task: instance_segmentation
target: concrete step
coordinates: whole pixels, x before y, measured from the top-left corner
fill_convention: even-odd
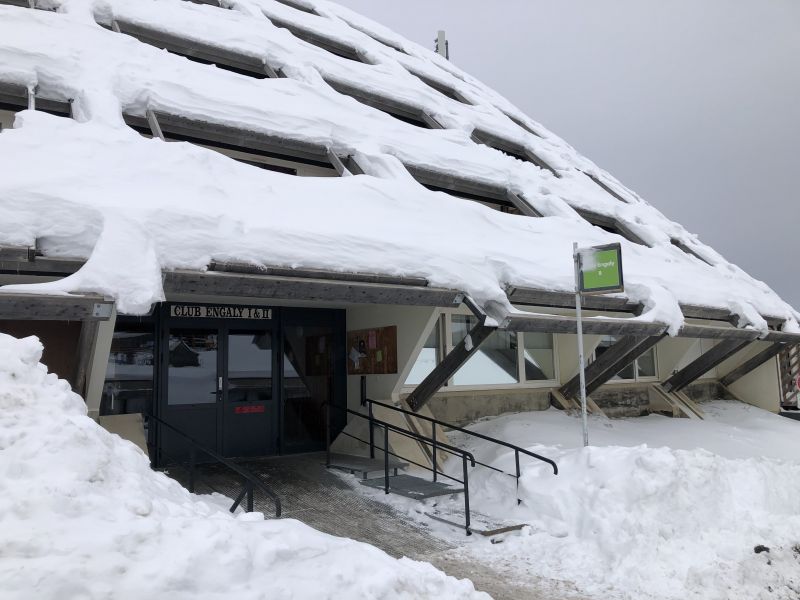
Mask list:
[[[383,457],[374,459],[362,456],[342,454],[331,454],[329,467],[347,471],[353,474],[360,474],[363,479],[367,479],[371,476],[383,476],[385,472],[385,466]],[[409,464],[393,457],[389,457],[389,470],[391,475],[397,476],[400,469],[405,469]]]
[[[412,499],[421,500],[429,498],[454,494],[463,492],[463,488],[457,488],[450,485],[421,478],[405,474],[389,477],[389,491]],[[363,485],[377,489],[383,490],[385,485],[385,479],[381,477],[371,479],[367,479],[360,482]]]

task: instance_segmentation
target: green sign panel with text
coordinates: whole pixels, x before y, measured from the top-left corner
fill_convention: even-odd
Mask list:
[[[588,294],[618,292],[624,291],[621,250],[620,244],[612,244],[579,250],[580,270],[580,292]]]

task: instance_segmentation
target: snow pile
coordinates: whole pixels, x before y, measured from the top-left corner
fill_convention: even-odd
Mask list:
[[[472,547],[481,560],[528,563],[530,574],[574,582],[581,590],[596,598],[739,600],[765,599],[796,600],[800,595],[800,462],[758,456],[759,445],[772,455],[792,449],[795,456],[800,424],[750,407],[718,401],[708,422],[690,422],[655,416],[635,422],[592,420],[591,440],[603,443],[636,443],[636,428],[640,445],[570,448],[580,437],[580,421],[556,412],[511,415],[476,424],[476,430],[514,442],[558,461],[560,475],[554,476],[549,467],[522,457],[523,469],[519,492],[522,504],[517,506],[513,479],[481,468],[470,477],[472,503],[476,511],[531,525],[518,535],[508,536],[502,545],[479,544]],[[671,433],[685,449],[642,445],[641,438],[669,439]],[[745,412],[762,413],[751,433],[747,422],[729,423],[728,418]],[[514,456],[501,451],[491,463],[513,473]],[[691,446],[704,446],[707,436],[718,451],[735,456],[746,455],[749,448],[751,458],[732,458]],[[568,446],[530,445],[539,432]],[[488,443],[467,444],[479,458],[493,452]],[[766,545],[771,551],[755,554],[755,546]],[[758,430],[763,435],[758,439],[748,435]],[[772,431],[763,428],[771,421]]]
[[[89,258],[81,273],[58,283],[15,288],[41,292],[92,291],[117,298],[121,312],[142,313],[164,297],[160,273],[164,269],[205,269],[211,260],[427,277],[431,284],[468,292],[481,304],[509,308],[505,291],[507,284],[568,291],[573,285],[571,242],[584,246],[622,240],[629,294],[648,308],[641,318],[681,327],[679,302],[726,308],[757,329],[767,329],[761,314],[784,319],[786,330],[798,330],[797,313],[764,284],[753,279],[638,197],[494,92],[440,57],[330,2],[308,2],[318,14],[308,14],[273,0],[229,0],[225,9],[178,0],[47,0],[57,13],[0,5],[0,81],[38,86],[41,96],[73,100],[74,121],[23,111],[12,129],[0,134],[0,159],[8,175],[0,181],[0,244],[39,245],[46,255]],[[142,116],[147,109],[311,143],[357,159],[368,175],[312,181],[260,170],[190,144],[146,140],[125,125],[121,113]],[[260,59],[287,74],[287,78],[260,80],[194,62],[106,29],[116,19]],[[411,179],[404,165],[426,168],[515,191],[533,204],[543,219],[510,215],[427,189]],[[446,129],[426,130],[403,122],[336,92],[327,82],[333,80],[408,103],[434,116]],[[526,147],[551,164],[560,177],[469,139],[476,127]],[[366,62],[344,59],[310,44],[273,24],[269,17],[352,46]],[[620,221],[651,247],[635,244],[590,225],[572,209],[581,207]],[[469,103],[452,100],[421,81],[416,72],[458,91]],[[625,198],[620,202],[586,175],[598,177]],[[675,238],[711,264],[688,255],[670,243]]]
[[[86,416],[82,400],[38,362],[43,348],[35,338],[19,340],[0,334],[0,577],[3,600],[64,600],[74,598],[162,598],[179,599],[242,598],[485,598],[468,582],[447,577],[428,564],[393,558],[368,545],[323,534],[293,520],[264,521],[259,514],[233,516],[224,509],[203,501],[160,473],[151,471],[146,456],[133,445],[105,431]]]

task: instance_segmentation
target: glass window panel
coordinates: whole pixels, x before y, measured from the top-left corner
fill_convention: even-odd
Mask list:
[[[256,331],[249,332],[231,332],[228,337],[228,402],[251,402],[272,400],[272,332]]]
[[[217,333],[206,330],[171,330],[169,337],[168,400],[169,405],[207,404],[216,402],[217,388],[217,358],[218,338]]]
[[[595,360],[598,358],[607,350],[617,342],[619,338],[612,336],[604,336],[595,351]],[[615,380],[635,380],[635,362],[632,362],[619,371],[612,379]]]
[[[553,338],[552,334],[546,333],[537,333],[529,332],[523,334],[525,369],[525,378],[529,381],[555,380],[555,363],[553,343]]]
[[[655,346],[636,359],[637,371],[637,377],[656,377],[656,365]]]
[[[415,385],[421,382],[435,367],[438,363],[439,359],[440,337],[439,330],[440,330],[438,319],[434,326],[414,364],[405,382],[408,385]]]
[[[110,352],[108,360],[104,387],[102,391],[100,413],[104,415],[134,413],[152,413],[154,361],[154,338],[152,325],[132,325],[120,325],[113,334]]]
[[[325,403],[330,402],[333,394],[333,348],[334,330],[332,326],[324,325],[291,325],[287,324],[284,331],[283,364],[284,371],[283,382],[285,398],[284,411],[284,426],[285,444],[294,447],[317,447],[325,441]]]
[[[512,384],[518,382],[517,354],[517,340],[515,332],[503,331],[495,331],[483,343],[480,348],[454,376],[452,381],[456,385],[493,385]],[[452,342],[454,346],[462,341],[470,330],[478,322],[474,317],[465,315],[452,315]]]

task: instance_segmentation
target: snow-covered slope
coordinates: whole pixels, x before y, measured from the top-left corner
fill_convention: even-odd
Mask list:
[[[470,476],[472,509],[501,519],[531,524],[529,528],[499,544],[477,543],[470,548],[481,561],[515,564],[532,575],[571,581],[593,598],[704,600],[795,600],[800,597],[800,456],[797,444],[800,423],[733,401],[704,404],[707,420],[672,419],[656,415],[632,420],[590,419],[590,448],[581,448],[580,420],[555,410],[501,416],[471,425],[475,431],[515,443],[558,461],[559,473],[556,477],[547,465],[523,458],[518,507],[514,479],[482,468]],[[514,454],[480,440],[452,436],[482,460],[513,473]],[[754,548],[764,544],[771,551],[755,554]]]
[[[43,348],[36,338],[15,339],[0,333],[0,595],[4,600],[131,599],[172,599],[359,598],[489,598],[475,591],[470,582],[449,578],[426,563],[395,559],[366,544],[322,534],[293,519],[266,521],[258,514],[234,515],[191,494],[174,481],[150,469],[147,457],[136,446],[104,430],[87,416],[84,401],[69,390],[69,385],[38,363]]]
[[[37,238],[46,254],[89,257],[86,266],[73,278],[36,288],[40,291],[97,291],[119,299],[120,310],[139,314],[163,297],[160,271],[172,268],[204,269],[211,259],[421,276],[435,285],[467,291],[479,301],[507,304],[506,284],[568,291],[572,284],[571,245],[623,241],[628,294],[649,308],[642,318],[680,327],[679,303],[727,308],[755,328],[766,330],[761,314],[785,319],[787,330],[798,331],[797,313],[767,287],[728,262],[494,92],[437,55],[333,3],[317,0],[303,3],[317,12],[313,15],[272,0],[229,0],[226,9],[176,0],[38,0],[57,12],[0,6],[0,81],[38,86],[41,96],[73,100],[74,121],[26,111],[19,114],[14,129],[0,134],[0,157],[6,174],[0,181],[0,244],[32,245]],[[266,172],[188,144],[144,139],[123,123],[122,111],[140,115],[148,108],[305,141],[354,155],[369,175],[319,181]],[[116,18],[262,59],[289,77],[280,79],[256,79],[189,61],[105,28]],[[543,219],[510,215],[424,188],[410,177],[403,164],[455,174],[515,191],[532,203]],[[422,130],[336,92],[325,80],[343,83],[414,106],[434,116],[446,129]],[[561,177],[469,139],[476,127],[525,147],[551,165]],[[363,62],[348,60],[306,42],[270,21],[268,17],[348,45],[363,57]],[[651,247],[631,243],[586,222],[572,208],[586,209],[617,219]],[[467,102],[450,99],[421,81],[414,72],[457,91]],[[619,200],[593,182],[586,174],[600,178],[625,200]],[[671,242],[676,239],[711,264],[683,252]]]

